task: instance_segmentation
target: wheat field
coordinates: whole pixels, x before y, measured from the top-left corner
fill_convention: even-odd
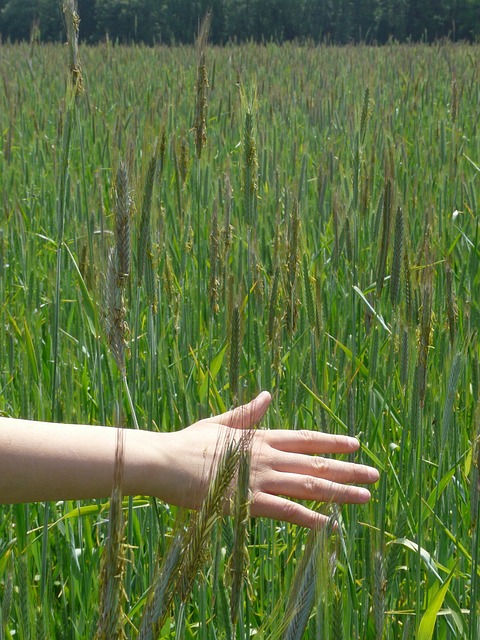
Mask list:
[[[73,87],[67,46],[0,45],[0,194],[0,412],[6,416],[89,424],[117,424],[121,415],[127,427],[171,431],[250,399],[263,388],[272,392],[273,403],[262,425],[270,428],[315,429],[358,436],[363,447],[355,459],[377,467],[382,475],[368,506],[315,505],[337,519],[338,530],[315,535],[292,525],[261,519],[195,516],[143,496],[117,501],[0,506],[0,638],[199,638],[451,639],[480,637],[479,499],[480,435],[479,376],[480,281],[479,262],[480,100],[479,47],[449,44],[373,47],[284,46],[172,47],[80,47],[74,83],[82,79],[83,92]],[[108,276],[113,250],[122,255],[121,279]],[[223,460],[227,475],[243,464],[240,451]],[[122,578],[114,596],[106,592],[108,569]]]

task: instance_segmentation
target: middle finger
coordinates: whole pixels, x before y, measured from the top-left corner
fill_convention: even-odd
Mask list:
[[[347,462],[316,456],[280,452],[276,457],[275,463],[272,468],[279,472],[294,473],[326,479],[340,483],[360,483],[364,484],[375,483],[379,478],[378,471],[374,468],[366,465]]]

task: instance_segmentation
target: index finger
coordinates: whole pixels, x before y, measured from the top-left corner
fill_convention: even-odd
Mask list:
[[[268,391],[263,391],[252,400],[246,404],[235,408],[220,415],[210,417],[203,420],[203,422],[220,424],[228,427],[240,429],[248,429],[253,427],[263,416],[266,412],[271,402],[271,395]]]
[[[354,452],[358,450],[360,446],[359,441],[355,438],[348,436],[337,435],[320,432],[305,430],[274,430],[262,432],[264,439],[271,447],[285,452],[307,454],[311,455],[320,454],[346,454]]]

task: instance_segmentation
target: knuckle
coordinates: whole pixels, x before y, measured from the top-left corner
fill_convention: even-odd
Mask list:
[[[328,462],[324,457],[318,456],[313,458],[312,457],[312,462],[313,468],[316,474],[320,476],[322,476],[327,472],[328,468]]]
[[[319,491],[321,498],[323,502],[333,502],[344,503],[344,490],[346,487],[331,480],[322,480],[321,483],[321,487]]]
[[[298,508],[297,504],[289,500],[287,500],[283,503],[282,508],[283,512],[283,516],[285,520],[289,521],[297,515]]]
[[[305,491],[308,496],[312,496],[318,494],[320,488],[319,483],[317,479],[311,476],[307,476],[304,483],[305,487]]]
[[[297,432],[299,436],[305,443],[309,444],[313,442],[314,442],[315,434],[314,432],[307,430],[300,430]]]
[[[336,484],[332,490],[334,494],[334,499],[336,502],[344,504],[350,502],[350,487],[347,485],[340,485]]]
[[[354,482],[360,482],[364,479],[365,475],[365,469],[366,468],[361,465],[352,465],[351,470]]]

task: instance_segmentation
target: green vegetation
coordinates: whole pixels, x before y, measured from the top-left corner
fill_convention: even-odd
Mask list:
[[[443,38],[455,40],[477,41],[480,36],[480,11],[478,0],[161,0],[77,0],[82,21],[80,31],[81,40],[92,44],[110,38],[113,42],[154,44],[193,43],[199,24],[207,12],[212,12],[211,43],[218,45],[233,41],[282,42],[296,39],[339,44],[362,42],[384,44],[392,38],[399,42],[431,42]],[[44,42],[63,40],[63,27],[59,0],[0,0],[0,33],[4,39],[13,42],[30,39],[32,32]]]
[[[383,472],[370,505],[340,509],[318,505],[339,520],[337,532],[315,536],[293,526],[246,518],[241,498],[235,506],[238,519],[218,518],[216,484],[197,517],[140,496],[122,503],[113,495],[110,528],[126,537],[109,536],[109,503],[60,503],[0,507],[0,638],[160,637],[165,638],[387,638],[480,638],[479,499],[479,235],[477,194],[480,168],[478,48],[461,45],[362,47],[233,46],[222,49],[116,47],[80,48],[84,93],[67,80],[66,49],[59,46],[1,46],[0,188],[0,410],[7,416],[111,425],[122,416],[128,426],[169,431],[248,399],[265,387],[274,398],[265,423],[269,428],[314,429],[358,435],[363,445],[358,458],[378,467]],[[231,478],[237,468],[241,497],[249,462],[242,449],[233,448],[221,463]],[[81,67],[72,56],[70,77],[78,84]],[[108,276],[115,252],[118,278]]]

